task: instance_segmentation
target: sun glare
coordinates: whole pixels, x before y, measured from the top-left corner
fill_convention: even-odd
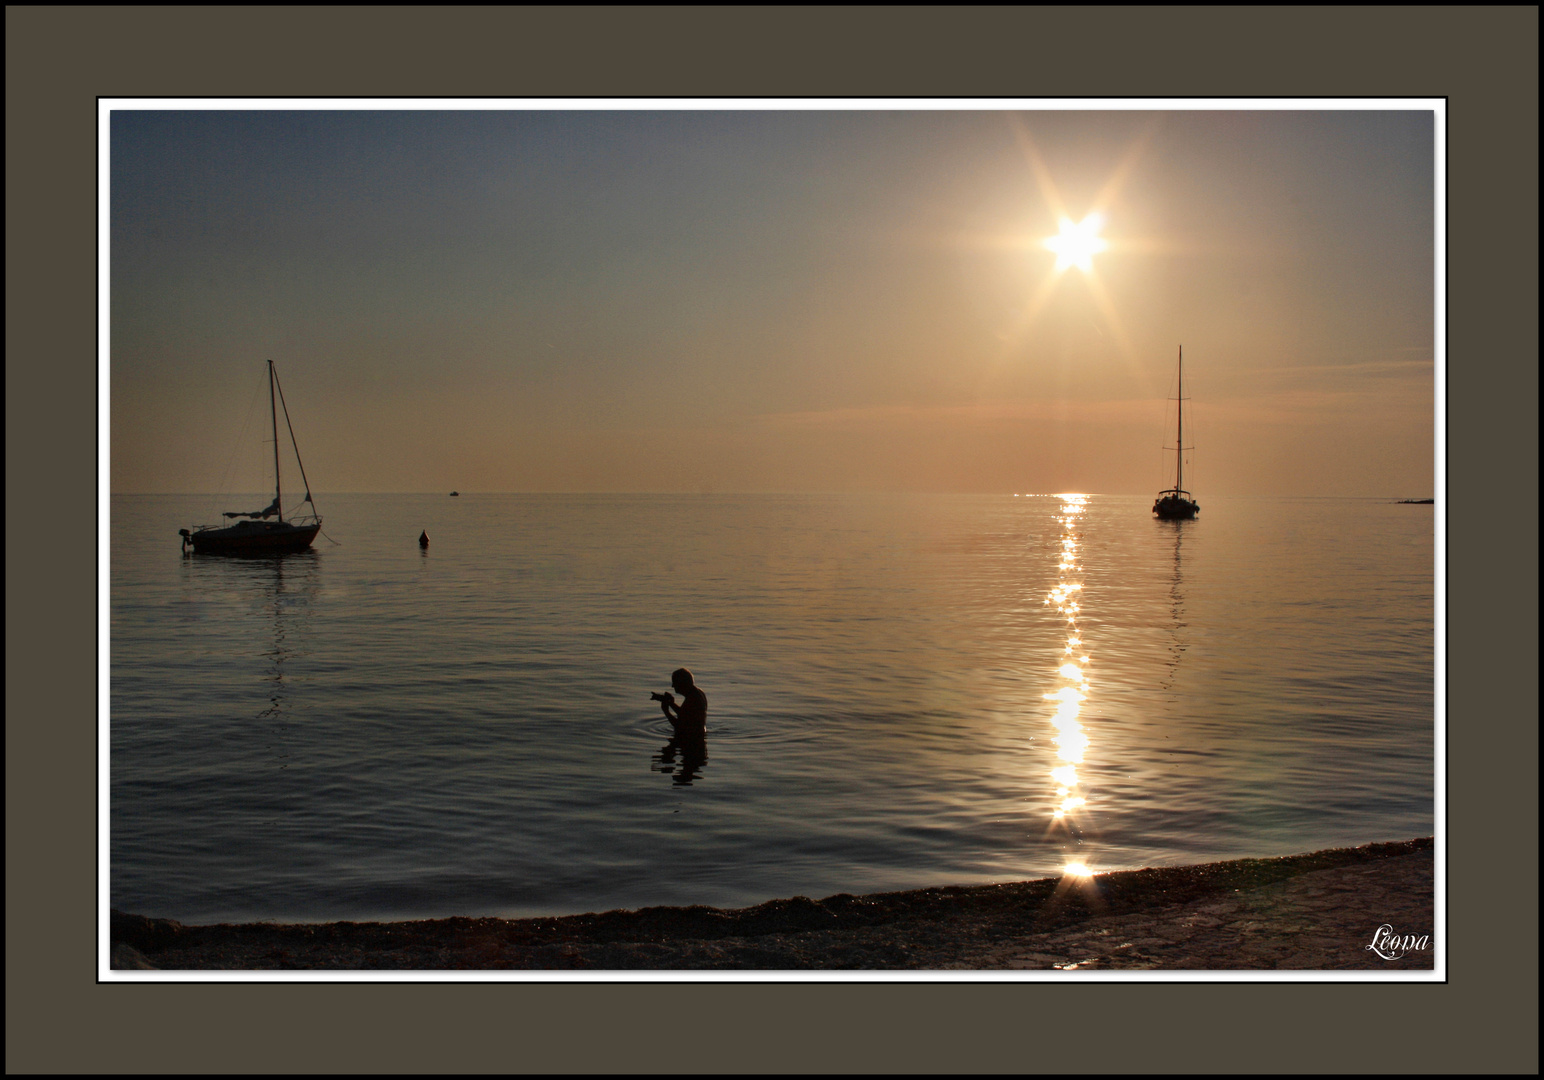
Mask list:
[[[1073,223],[1070,219],[1062,218],[1059,223],[1060,235],[1043,240],[1043,245],[1057,255],[1055,270],[1059,274],[1074,265],[1086,273],[1092,272],[1092,256],[1107,249],[1108,243],[1096,235],[1103,224],[1103,218],[1097,213],[1091,213],[1080,223]]]

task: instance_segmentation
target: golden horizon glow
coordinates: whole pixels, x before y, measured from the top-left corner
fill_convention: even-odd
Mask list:
[[[1064,868],[1064,874],[1068,876],[1081,877],[1090,877],[1094,876],[1094,872],[1083,862],[1069,862]]]
[[[1099,237],[1098,232],[1105,222],[1101,214],[1094,212],[1089,214],[1078,224],[1065,217],[1060,219],[1058,236],[1043,240],[1043,246],[1057,255],[1055,272],[1060,274],[1071,266],[1076,266],[1085,273],[1092,273],[1092,256],[1108,249],[1108,242]]]
[[[1433,487],[1434,368],[1445,356],[1432,329],[1433,122],[1430,111],[1066,110],[1028,107],[904,114],[859,110],[796,113],[533,110],[271,113],[259,124],[247,113],[126,112],[111,124],[113,252],[136,272],[111,275],[112,391],[100,433],[110,490],[124,495],[264,491],[266,457],[239,438],[265,355],[276,356],[316,492],[609,493],[998,492],[1143,494],[1161,471],[1156,439],[1176,341],[1195,342],[1196,410],[1212,493],[1370,496]],[[710,201],[674,168],[685,148],[716,163]],[[691,438],[670,437],[673,411],[691,398]],[[171,427],[211,453],[178,453],[164,435]],[[316,229],[316,190],[331,191],[329,230]],[[1060,222],[1100,252],[1063,250]],[[208,221],[238,219],[264,227],[207,231]],[[198,277],[208,259],[243,272]]]

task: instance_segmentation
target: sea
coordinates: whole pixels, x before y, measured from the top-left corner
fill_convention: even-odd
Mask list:
[[[111,496],[104,859],[112,908],[186,923],[546,916],[658,905],[750,906],[770,899],[975,884],[1292,853],[1433,835],[1437,789],[1434,508],[1385,499],[1208,497],[1195,521],[1157,521],[1149,498],[1091,495],[321,495],[323,533],[307,553],[251,559],[185,554],[177,532],[268,497]],[[709,701],[705,744],[678,745],[656,700],[685,666]]]

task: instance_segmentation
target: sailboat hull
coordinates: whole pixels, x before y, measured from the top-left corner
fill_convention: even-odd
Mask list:
[[[1153,511],[1158,518],[1169,520],[1185,520],[1195,518],[1199,511],[1199,505],[1184,494],[1171,492],[1161,494],[1154,504]]]
[[[320,529],[320,521],[301,525],[282,522],[244,521],[228,527],[194,531],[187,537],[196,554],[255,555],[279,554],[303,551],[309,548]]]

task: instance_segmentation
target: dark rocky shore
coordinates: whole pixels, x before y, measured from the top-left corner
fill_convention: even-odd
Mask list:
[[[1252,970],[1431,969],[1434,955],[1430,942],[1387,960],[1368,948],[1381,925],[1402,936],[1433,935],[1433,844],[1429,838],[1277,858],[1102,874],[1093,879],[1049,879],[996,885],[936,888],[861,896],[841,894],[816,901],[799,896],[738,910],[663,907],[538,919],[457,918],[391,923],[188,925],[113,911],[111,921],[113,967],[176,970],[696,970],[1079,969]]]

